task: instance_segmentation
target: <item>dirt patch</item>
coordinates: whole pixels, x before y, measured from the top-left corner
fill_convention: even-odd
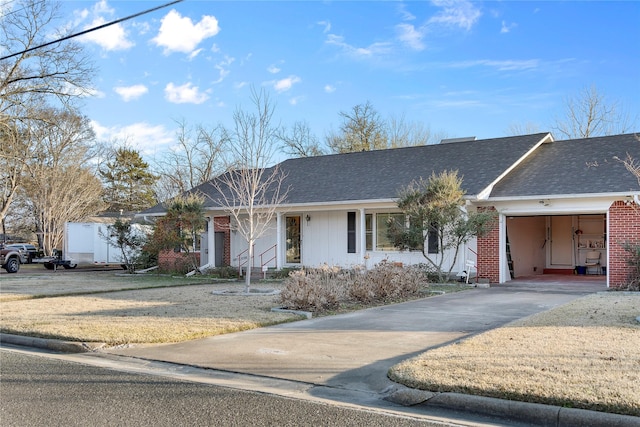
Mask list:
[[[392,367],[389,374],[393,380],[415,388],[432,391],[449,391],[628,414],[640,416],[640,324],[635,320],[640,313],[640,294],[611,292],[590,295],[563,306],[519,320],[499,329],[492,330],[456,344],[430,351]]]

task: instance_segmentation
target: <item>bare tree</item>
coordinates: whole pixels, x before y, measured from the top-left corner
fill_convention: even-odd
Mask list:
[[[24,161],[30,157],[26,154],[34,151],[27,144],[33,140],[25,135],[31,125],[27,122],[39,119],[38,112],[46,102],[53,101],[70,109],[74,100],[87,94],[94,71],[92,64],[84,54],[81,46],[71,40],[31,51],[0,61],[0,132],[2,136],[2,146],[0,153],[3,187],[0,214],[0,222],[4,222],[5,217],[18,189],[26,166]],[[54,37],[62,35],[62,25],[56,27],[59,7],[56,2],[37,0],[20,0],[3,4],[0,19],[0,51],[7,53],[21,52],[38,46]]]
[[[90,146],[94,136],[88,119],[62,110],[47,109],[41,111],[41,120],[31,122],[28,145],[31,149],[26,165],[23,183],[24,196],[30,205],[36,232],[41,246],[47,254],[60,245],[64,229],[64,222],[83,220],[86,216],[96,214],[104,208],[102,201],[102,184],[87,165],[91,157]]]
[[[526,122],[524,123],[511,123],[508,127],[506,131],[506,135],[513,136],[526,135],[530,134],[534,134],[542,132],[540,128],[536,123],[530,122]]]
[[[19,120],[13,119],[7,119],[0,122],[0,221],[4,229],[4,222],[10,207],[16,196],[26,167],[26,162],[23,160],[29,156],[27,145],[23,143],[24,136],[24,128],[19,125]]]
[[[640,160],[635,158],[630,154],[628,152],[625,158],[614,157],[614,159],[619,161],[623,163],[626,169],[637,178],[640,187]],[[640,136],[635,136],[638,141],[640,144]]]
[[[391,115],[387,121],[387,129],[386,133],[388,137],[388,147],[393,148],[433,144],[448,136],[441,132],[437,133],[433,133],[428,125],[426,127],[423,123],[414,121],[410,122],[406,120],[404,114],[399,117]]]
[[[339,113],[342,119],[342,123],[338,132],[331,132],[327,135],[326,140],[327,146],[335,153],[344,153],[360,151],[365,151],[388,148],[388,141],[385,123],[369,101],[364,104],[360,104],[353,107],[351,111],[347,112],[343,111]]]
[[[603,94],[599,92],[595,86],[582,88],[577,95],[566,97],[566,111],[564,116],[557,119],[553,129],[567,139],[575,139],[618,134],[629,132],[635,124],[636,118],[631,117],[620,103],[608,101]]]
[[[305,121],[298,121],[293,124],[290,130],[284,129],[280,129],[278,132],[278,138],[283,142],[282,151],[286,154],[295,157],[311,157],[325,154],[323,150],[320,146],[320,143],[316,136],[312,133],[308,123]]]
[[[252,101],[256,111],[251,112],[238,108],[234,113],[234,127],[228,148],[230,156],[228,160],[228,171],[211,181],[217,193],[211,200],[230,214],[235,230],[244,238],[248,245],[248,257],[250,264],[253,257],[253,248],[255,241],[264,235],[272,228],[272,220],[276,214],[276,210],[286,198],[288,190],[283,188],[283,183],[286,176],[278,165],[269,167],[277,146],[277,128],[271,124],[275,108],[265,91],[252,90]],[[251,264],[248,265],[246,276],[246,292],[250,292]]]
[[[179,142],[160,158],[155,161],[155,169],[160,178],[157,184],[157,196],[159,200],[167,200],[175,195],[180,194],[212,179],[224,170],[224,164],[222,152],[229,139],[226,129],[220,125],[209,128],[199,124],[195,129],[190,128],[184,120],[178,122],[177,140]]]

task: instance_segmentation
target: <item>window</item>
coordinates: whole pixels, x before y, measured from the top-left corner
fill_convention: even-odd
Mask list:
[[[428,232],[427,241],[427,248],[429,254],[435,254],[439,253],[439,242],[438,235],[440,231],[437,223],[432,223],[429,228]]]
[[[369,251],[373,250],[373,214],[365,214],[365,232],[366,246],[366,250],[370,250]]]
[[[376,215],[376,250],[385,251],[391,251],[396,249],[388,235],[389,225],[395,221],[402,224],[406,221],[403,213],[380,213]]]
[[[356,212],[347,212],[347,253],[356,253]]]

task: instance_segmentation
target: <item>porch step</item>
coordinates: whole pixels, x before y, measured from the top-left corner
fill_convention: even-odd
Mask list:
[[[256,280],[263,279],[265,276],[261,268],[257,267],[253,267],[251,270],[251,280]],[[269,269],[266,273],[266,278],[270,278],[274,276],[274,271],[273,269]],[[242,269],[242,277],[244,277],[248,268],[244,267]]]

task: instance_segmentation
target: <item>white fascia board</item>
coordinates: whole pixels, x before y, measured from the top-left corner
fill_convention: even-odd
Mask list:
[[[365,209],[382,209],[397,208],[397,199],[379,199],[375,200],[357,200],[341,201],[322,203],[309,203],[285,204],[278,206],[277,211],[282,212],[307,211],[307,212],[318,211],[326,211],[364,208]],[[225,210],[219,207],[204,207],[209,212],[226,212]],[[265,207],[269,208],[272,206],[267,206]]]
[[[598,195],[591,195],[588,197],[576,195],[571,195],[564,197],[529,197],[492,199],[475,204],[478,206],[494,206],[498,212],[506,216],[531,215],[553,215],[582,213],[586,214],[593,213],[606,213],[614,201],[624,199],[632,199],[628,194],[616,196],[609,193]]]
[[[497,183],[502,179],[529,156],[541,145],[545,143],[549,143],[554,141],[553,137],[550,132],[546,134],[542,139],[508,168],[502,172],[499,176],[484,189],[477,194],[476,199],[479,200],[486,200],[490,195],[496,183]]]
[[[476,201],[476,203],[482,202],[482,204],[490,204],[494,202],[505,202],[538,200],[549,200],[572,199],[598,199],[605,198],[611,200],[618,200],[621,198],[633,198],[634,195],[640,195],[640,191],[626,191],[628,192],[605,193],[592,193],[574,194],[536,195],[526,196],[504,197],[494,197],[483,200]]]

